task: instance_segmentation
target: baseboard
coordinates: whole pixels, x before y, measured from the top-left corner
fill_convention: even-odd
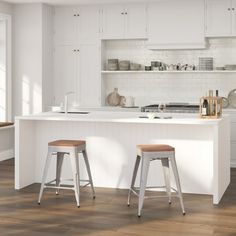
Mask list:
[[[236,160],[231,160],[230,167],[232,168],[236,168]]]
[[[0,161],[2,161],[10,159],[14,157],[14,150],[12,149],[11,149],[4,151],[0,152]]]

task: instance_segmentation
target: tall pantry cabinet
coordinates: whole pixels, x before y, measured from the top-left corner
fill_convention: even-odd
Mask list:
[[[101,103],[101,80],[100,76],[101,58],[100,54],[101,46],[101,42],[99,36],[100,29],[99,27],[100,23],[99,8],[95,6],[85,6],[77,7],[71,6],[69,7],[62,6],[58,7],[55,7],[54,22],[54,88],[55,104],[59,104],[64,101],[64,95],[68,92],[76,92],[73,99],[71,95],[70,101],[81,106],[99,106]]]

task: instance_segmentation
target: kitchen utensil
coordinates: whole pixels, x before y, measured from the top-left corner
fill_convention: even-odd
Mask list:
[[[233,90],[229,92],[228,97],[228,101],[230,105],[231,106],[235,108],[236,108],[236,89],[233,89]]]
[[[141,66],[140,64],[134,63],[130,63],[130,70],[134,71],[139,70],[140,70]]]
[[[114,91],[107,96],[107,101],[108,105],[113,106],[118,106],[120,103],[120,97],[121,97],[118,93],[118,88],[114,88]]]
[[[234,64],[227,64],[229,65],[225,65],[225,70],[236,70],[236,65]]]
[[[114,71],[118,70],[118,61],[119,63],[118,59],[108,59],[108,62],[107,69],[111,71]]]
[[[145,66],[145,71],[151,71],[151,66]]]
[[[122,60],[124,61],[120,61],[119,64],[119,70],[126,71],[130,69],[130,61],[126,60]]]
[[[131,96],[127,96],[129,97],[126,97],[125,107],[134,107],[135,105],[135,98]]]
[[[208,71],[213,70],[213,57],[199,57],[199,68],[198,66],[199,70],[201,70]]]

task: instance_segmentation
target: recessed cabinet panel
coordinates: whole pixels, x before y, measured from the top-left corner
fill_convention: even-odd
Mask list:
[[[232,13],[231,4],[231,0],[207,0],[206,5],[206,35],[209,36],[230,36],[231,34],[231,11]]]
[[[76,43],[77,27],[77,22],[78,18],[76,17],[77,11],[75,8],[71,7],[57,7],[55,8],[54,25],[54,32],[55,44],[58,45],[71,45],[75,43]]]
[[[180,48],[200,48],[205,46],[204,29],[204,0],[182,0],[178,1],[170,0],[160,1],[156,3],[150,3],[148,6],[148,33],[149,31],[148,44],[151,45],[156,45],[156,49],[163,49],[167,48],[171,49]]]
[[[146,5],[144,4],[140,4],[136,3],[138,4],[126,5],[126,10],[127,14],[125,15],[126,19],[126,33],[125,31],[126,38],[147,38],[147,32],[146,9]]]
[[[117,5],[111,5],[103,7],[102,13],[103,15],[103,21],[102,38],[105,39],[123,39],[124,37],[125,17],[124,19],[125,12],[125,8],[124,10],[123,6]]]
[[[100,106],[101,104],[101,83],[100,72],[101,68],[100,64],[101,58],[100,48],[96,45],[92,45],[86,44],[88,45],[81,45],[80,50],[80,58],[79,72],[78,70],[79,76],[79,95],[80,105],[83,106]]]
[[[99,37],[99,27],[100,29],[99,20],[99,9],[98,7],[88,6],[84,6],[79,8],[79,19],[80,17],[78,24],[79,24],[78,29],[78,39],[79,43],[87,43],[85,44],[92,43],[98,43]]]
[[[75,51],[74,47],[70,46],[56,46],[54,54],[54,88],[55,104],[59,105],[62,102],[64,102],[64,97],[65,93],[71,91],[76,92],[78,92],[74,90],[77,88],[76,67],[77,69],[77,60],[76,56],[77,52]],[[75,97],[70,100],[71,102],[76,99],[75,98]]]

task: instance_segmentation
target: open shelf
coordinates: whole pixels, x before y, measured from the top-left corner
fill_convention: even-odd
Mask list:
[[[196,74],[203,73],[209,74],[214,73],[236,73],[236,70],[230,71],[231,70],[227,70],[221,71],[222,70],[205,71],[200,71],[196,70],[192,71],[146,71],[142,70],[138,71],[106,71],[104,70],[100,72],[103,74],[145,74],[143,73],[148,74],[168,74],[185,73],[198,73]]]

